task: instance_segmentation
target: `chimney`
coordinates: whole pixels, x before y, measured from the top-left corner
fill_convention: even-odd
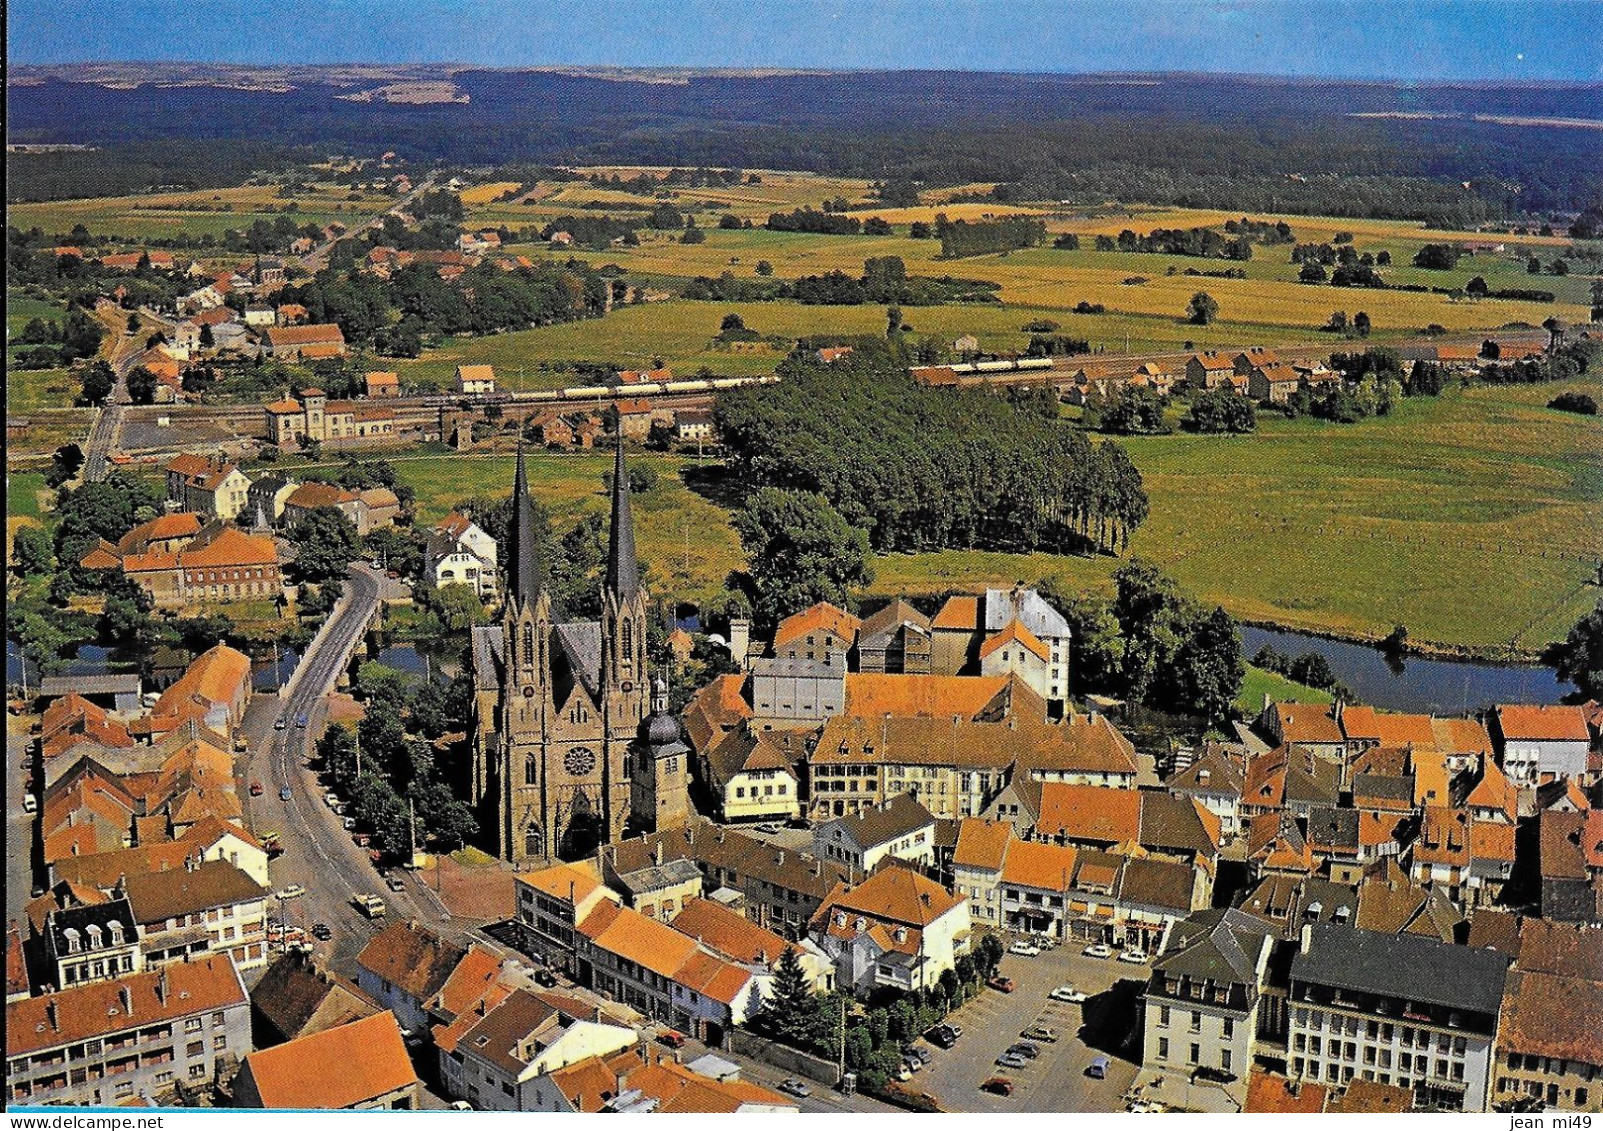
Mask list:
[[[663,846],[660,839],[656,844],[653,850],[653,858],[655,865],[660,866],[663,864],[664,856]]]
[[[121,984],[118,992],[120,1001],[125,1014],[132,1016],[134,1012],[134,1007],[133,998],[130,987],[126,984]]]
[[[1300,946],[1299,948],[1301,953],[1306,954],[1311,951],[1312,939],[1312,924],[1306,922],[1301,929]]]
[[[156,985],[156,995],[159,1002],[165,1005],[167,1001],[169,990],[169,981],[167,972],[164,967],[159,973]]]
[[[60,1031],[59,1018],[59,1006],[56,998],[52,997],[47,1003],[46,1008],[46,1012],[50,1027],[54,1031]]]

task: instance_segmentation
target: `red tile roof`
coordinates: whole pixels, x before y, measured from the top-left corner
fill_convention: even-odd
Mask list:
[[[1495,706],[1495,710],[1504,738],[1544,741],[1590,741],[1584,710],[1580,706],[1511,704]]]
[[[264,1108],[344,1109],[419,1083],[394,1014],[388,1011],[247,1055],[240,1073],[248,1073]]]
[[[776,649],[810,633],[827,633],[842,638],[849,646],[856,638],[861,622],[859,618],[827,602],[819,602],[813,606],[780,621],[775,631],[773,643]]]

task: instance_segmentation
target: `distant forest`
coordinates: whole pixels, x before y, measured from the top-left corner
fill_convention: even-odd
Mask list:
[[[56,79],[9,87],[9,141],[98,144],[99,154],[10,154],[8,198],[14,201],[127,190],[142,177],[163,184],[218,184],[220,180],[211,141],[373,154],[389,149],[416,161],[458,164],[630,163],[781,168],[941,186],[997,181],[996,199],[1124,200],[1260,211],[1328,213],[1470,223],[1521,213],[1578,211],[1603,197],[1603,131],[1504,125],[1470,119],[1474,113],[1541,118],[1595,118],[1600,93],[1597,84],[1512,86],[1371,84],[1174,75],[1115,78],[939,72],[706,76],[679,83],[628,81],[540,72],[462,71],[453,79],[470,97],[468,104],[402,105],[340,101],[341,88],[308,86],[280,93],[188,86],[119,90]],[[1444,119],[1355,118],[1360,113],[1450,114]],[[140,156],[139,172],[125,168],[129,152]]]

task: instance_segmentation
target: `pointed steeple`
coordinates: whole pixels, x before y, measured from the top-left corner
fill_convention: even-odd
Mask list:
[[[640,590],[640,582],[630,496],[630,489],[624,454],[621,428],[617,436],[613,484],[611,523],[606,579],[606,590],[615,595],[621,602],[633,598]]]
[[[522,604],[531,605],[536,601],[543,587],[544,580],[533,501],[528,489],[523,449],[521,440],[517,449],[515,480],[513,490],[513,511],[508,543],[511,559],[507,573],[509,596]]]

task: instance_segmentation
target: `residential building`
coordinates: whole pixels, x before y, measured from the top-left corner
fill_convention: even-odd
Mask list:
[[[1598,927],[1579,927],[1526,918],[1520,925],[1512,948],[1517,956],[1505,989],[1499,1033],[1493,1101],[1498,1104],[1539,1104],[1551,1111],[1603,1111],[1603,1053],[1596,1036],[1603,1031],[1603,941]]]
[[[441,1077],[448,1095],[468,1101],[476,1110],[521,1112],[543,1110],[534,1093],[550,1094],[554,1090],[548,1078],[552,1073],[591,1058],[609,1056],[634,1045],[639,1037],[634,1029],[565,1013],[526,990],[513,990],[454,1041],[451,1051],[440,1050]]]
[[[434,526],[426,537],[424,565],[425,573],[436,587],[463,584],[472,586],[482,599],[493,597],[497,590],[497,569],[498,549],[495,539],[470,519],[453,512]]]
[[[643,442],[649,437],[653,416],[652,403],[646,398],[625,398],[612,401],[611,409],[616,421],[616,431],[621,437],[638,442]]]
[[[250,656],[226,644],[219,643],[195,658],[185,670],[184,674],[164,691],[150,711],[153,717],[172,716],[196,717],[212,729],[224,734],[241,725],[252,694]]]
[[[558,864],[515,876],[516,918],[520,928],[522,947],[534,956],[550,963],[571,967],[572,957],[577,949],[578,927],[601,902],[621,903],[622,896],[602,885],[594,870],[569,864]]]
[[[793,1113],[800,1110],[792,1100],[771,1090],[739,1079],[738,1070],[715,1077],[704,1075],[643,1043],[608,1057],[595,1057],[553,1072],[534,1088],[535,1106],[528,1110],[574,1113],[658,1113],[688,1115]]]
[[[280,360],[293,362],[342,357],[346,354],[346,342],[341,328],[336,324],[302,324],[265,326],[262,331],[266,354]]]
[[[759,974],[759,984],[766,1000],[771,994],[771,975],[777,972],[781,960],[786,951],[794,951],[805,980],[816,992],[828,992],[834,985],[834,964],[810,939],[790,940],[757,925],[743,915],[719,902],[699,897],[687,901],[671,921],[675,930],[696,940],[727,960],[746,967]]]
[[[371,371],[366,374],[365,381],[365,393],[370,398],[385,398],[396,397],[400,395],[400,384],[398,374],[392,371]]]
[[[1062,615],[1034,590],[1020,586],[1010,590],[990,589],[980,596],[959,594],[948,598],[931,623],[931,670],[945,674],[970,674],[984,671],[984,659],[1002,650],[1003,637],[1019,642],[1006,649],[1008,660],[993,659],[992,667],[1029,671],[1032,689],[1038,681],[1046,691],[1036,690],[1055,713],[1061,713],[1070,692],[1069,652],[1070,630]]]
[[[178,1085],[201,1089],[231,1074],[239,1056],[251,1050],[250,1001],[240,975],[226,955],[215,955],[149,972],[137,973],[7,1003],[6,1017],[7,1095],[9,1104],[115,1105],[142,1097],[153,1100],[175,1099]]]
[[[1490,729],[1500,751],[1502,767],[1509,779],[1522,788],[1532,788],[1542,783],[1564,777],[1588,779],[1588,754],[1592,741],[1583,708],[1572,705],[1501,704],[1494,707],[1489,717]]]
[[[382,1012],[246,1055],[232,1084],[235,1108],[357,1110],[413,1110],[419,1107],[421,1085],[406,1050],[399,1024],[392,1013]]]
[[[209,460],[199,456],[185,454],[176,457],[166,465],[166,498],[179,509],[226,521],[235,519],[245,507],[250,481],[234,463]]]
[[[917,991],[932,986],[971,945],[968,901],[906,866],[892,863],[854,887],[842,883],[821,904],[809,924],[809,936],[835,962],[837,986],[866,994],[880,987]]]
[[[103,544],[81,559],[85,568],[117,568],[148,592],[158,609],[182,608],[196,603],[276,599],[283,592],[277,544],[271,538],[249,534],[214,519],[179,551],[152,551],[119,556],[109,544]]]
[[[830,667],[844,671],[848,666],[848,657],[856,643],[861,624],[858,618],[827,602],[819,602],[809,608],[784,619],[776,627],[772,644],[772,653],[776,658],[798,660],[817,660]]]
[[[345,400],[330,401],[320,388],[308,388],[293,396],[264,404],[269,442],[282,447],[297,447],[307,442],[330,443],[337,446],[391,441],[398,435],[395,411],[392,407]]]
[[[283,954],[268,967],[251,991],[256,1047],[267,1048],[381,1013],[381,1006],[351,980],[333,971],[319,960],[296,948]]]
[[[67,989],[84,982],[118,978],[145,970],[139,930],[126,896],[99,902],[50,909],[47,913],[41,938],[43,963],[49,971],[43,979],[45,985]]]
[[[796,818],[801,810],[801,786],[797,768],[807,762],[806,741],[811,732],[791,730],[764,730],[743,726],[723,732],[704,747],[698,762],[700,778],[718,805],[720,819],[725,823]]]
[[[242,521],[248,520],[254,527],[259,525],[258,518],[268,526],[276,525],[282,517],[286,500],[302,484],[283,475],[269,474],[256,479],[248,489],[246,510],[242,513]]]
[[[127,899],[139,927],[139,942],[147,967],[191,961],[207,952],[228,954],[239,970],[250,970],[267,965],[266,924],[269,890],[230,862],[214,860],[201,862],[191,861],[183,868],[129,875],[113,890]]]
[[[1154,966],[1143,997],[1143,1069],[1175,1073],[1193,1073],[1200,1068],[1215,1069],[1236,1078],[1225,1089],[1241,1103],[1246,1092],[1241,1082],[1251,1065],[1276,934],[1272,924],[1232,907],[1198,912],[1175,924]]]
[[[751,677],[753,722],[760,726],[803,726],[817,723],[841,712],[846,698],[846,670],[843,653],[824,659],[780,657],[760,657],[751,662]]]
[[[261,303],[247,303],[244,312],[244,321],[247,326],[254,327],[273,326],[276,322],[276,310],[271,304]]]
[[[1188,863],[1195,860],[1210,871],[1217,865],[1221,828],[1218,818],[1193,798],[1177,797],[1151,790],[1132,790],[1053,782],[1042,784],[1039,817],[1033,829],[1033,837],[1084,847],[1110,849],[1123,844],[1136,844],[1149,853]]]
[[[1542,918],[1567,923],[1603,925],[1603,809],[1576,811],[1549,809],[1538,814],[1538,869],[1540,876],[1540,905]]]
[[[1232,842],[1245,831],[1240,810],[1245,785],[1246,749],[1238,745],[1207,742],[1198,757],[1185,769],[1176,774],[1167,781],[1166,788],[1171,795],[1196,801],[1219,820],[1221,842]]]
[[[706,410],[680,409],[674,413],[674,438],[682,442],[711,442],[716,438],[712,413]]]
[[[855,875],[867,875],[888,855],[921,866],[933,866],[935,819],[912,793],[903,793],[880,803],[816,825],[813,831],[813,851],[816,856],[844,864]]]
[[[1507,958],[1495,951],[1475,950],[1412,934],[1385,934],[1332,924],[1307,925],[1290,967],[1289,1075],[1330,1085],[1350,1083],[1355,1077],[1413,1090],[1419,1107],[1483,1112],[1489,1103],[1495,1042],[1508,968]]]
[[[285,498],[282,520],[286,527],[292,527],[318,509],[329,508],[337,510],[349,520],[359,535],[364,535],[371,527],[368,507],[358,492],[327,483],[312,482],[302,484]]]
[[[1190,355],[1185,366],[1186,386],[1199,390],[1211,390],[1232,384],[1231,378],[1237,375],[1234,361],[1224,354],[1209,350]]]
[[[490,394],[496,392],[496,381],[493,366],[487,365],[457,365],[455,372],[456,391],[463,395],[477,395]]]
[[[425,1033],[430,1022],[425,1003],[438,992],[467,952],[464,947],[412,922],[393,922],[370,940],[357,957],[356,985],[391,1013],[409,1033]]]

